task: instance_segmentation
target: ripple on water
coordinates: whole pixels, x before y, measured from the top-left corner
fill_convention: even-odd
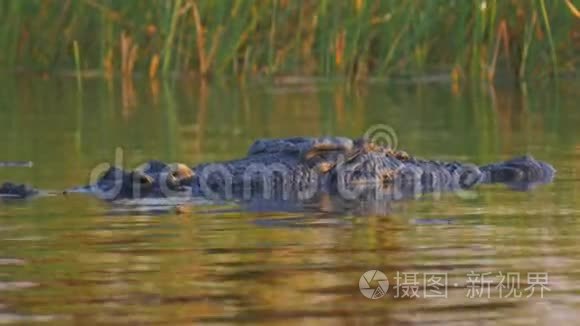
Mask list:
[[[27,264],[26,263],[26,261],[21,259],[15,258],[0,258],[0,266],[9,265],[15,265],[19,266]]]
[[[57,316],[49,315],[24,315],[12,313],[0,313],[0,324],[24,323],[37,322],[49,322],[57,320],[58,318]]]
[[[26,281],[7,281],[9,282],[0,281],[0,291],[11,291],[25,289],[35,287],[39,285],[38,283]]]
[[[14,237],[2,239],[4,241],[15,241],[13,242],[22,241],[26,242],[30,241],[31,242],[45,240],[46,238],[47,237],[35,236],[23,236],[25,237],[21,237],[13,238]]]

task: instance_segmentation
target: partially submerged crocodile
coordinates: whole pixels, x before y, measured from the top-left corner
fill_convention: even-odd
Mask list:
[[[38,194],[38,190],[35,189],[27,185],[21,184],[15,184],[10,182],[6,182],[0,185],[0,198],[17,199],[22,199],[34,196]]]
[[[102,194],[107,199],[150,197],[169,197],[185,193],[195,196],[219,199],[284,198],[305,199],[321,192],[353,199],[372,190],[376,193],[409,192],[426,192],[468,189],[483,183],[504,183],[516,189],[526,189],[534,185],[551,181],[555,171],[549,164],[536,160],[530,156],[519,157],[503,162],[480,166],[457,162],[448,162],[419,159],[400,151],[396,151],[364,139],[354,140],[342,137],[328,137],[314,138],[297,137],[293,138],[258,140],[250,148],[246,157],[230,161],[202,164],[190,169],[183,164],[169,165],[154,161],[135,171],[125,171],[112,167],[96,182],[79,190]]]
[[[325,137],[317,138],[295,137],[291,138],[258,140],[250,148],[246,157],[235,160],[203,164],[190,168],[182,164],[169,165],[158,161],[152,161],[137,170],[126,171],[112,166],[87,186],[72,188],[65,192],[89,192],[101,198],[112,201],[129,198],[150,198],[184,196],[192,196],[213,199],[231,199],[252,200],[261,199],[307,200],[325,194],[349,200],[366,199],[397,199],[429,192],[469,189],[479,184],[492,183],[504,183],[515,189],[526,190],[538,184],[551,182],[555,172],[552,166],[526,155],[503,162],[480,166],[453,161],[449,162],[420,159],[364,139],[353,140],[345,137]],[[3,190],[9,192],[14,190],[9,187]]]

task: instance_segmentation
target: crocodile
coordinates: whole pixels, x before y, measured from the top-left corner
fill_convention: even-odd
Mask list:
[[[5,199],[22,199],[29,198],[35,196],[39,194],[38,190],[28,185],[24,184],[17,184],[10,182],[6,182],[1,184],[0,185],[0,198]],[[31,168],[33,165],[33,163],[29,161],[0,161],[0,168],[9,167],[26,167]]]
[[[551,182],[556,171],[550,164],[537,160],[529,155],[514,158],[506,161],[479,166],[470,163],[421,159],[364,138],[354,139],[343,137],[293,137],[278,139],[263,139],[255,141],[244,158],[227,161],[201,164],[190,168],[183,164],[168,164],[158,161],[152,161],[137,169],[128,171],[115,167],[108,168],[96,181],[86,186],[71,188],[65,192],[88,192],[110,201],[131,198],[148,198],[189,196],[221,200],[239,200],[254,201],[262,199],[276,199],[306,201],[324,194],[350,200],[370,199],[375,200],[399,199],[426,193],[471,189],[479,184],[502,183],[516,190],[528,190],[539,184]]]
[[[28,185],[24,184],[17,184],[9,182],[6,182],[0,185],[0,198],[11,199],[24,199],[32,197],[39,194],[38,190]]]

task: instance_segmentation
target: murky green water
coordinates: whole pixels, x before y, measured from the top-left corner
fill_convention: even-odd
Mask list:
[[[455,89],[446,84],[348,87],[338,84],[294,85],[248,84],[243,87],[174,82],[169,83],[84,81],[82,95],[72,79],[52,80],[4,78],[0,90],[0,160],[33,160],[33,168],[0,168],[0,179],[31,183],[43,189],[60,189],[85,183],[93,167],[113,160],[117,147],[121,149],[125,167],[133,167],[150,159],[195,163],[240,157],[255,138],[301,135],[334,135],[359,136],[373,124],[384,123],[396,130],[399,148],[420,156],[484,163],[528,152],[553,164],[558,170],[556,182],[529,193],[508,191],[502,186],[481,187],[469,196],[451,194],[393,203],[385,216],[319,212],[247,212],[234,205],[221,206],[201,205],[184,214],[143,215],[111,213],[111,206],[95,199],[81,196],[39,198],[28,202],[0,202],[0,323],[154,324],[223,323],[379,323],[460,324],[490,321],[512,324],[575,322],[580,316],[580,243],[576,240],[580,227],[579,177],[580,159],[578,95],[579,83],[567,81],[557,85],[530,85],[523,91],[510,88],[493,89],[477,85]],[[384,297],[372,301],[359,292],[359,279],[369,269],[385,273],[390,285]],[[377,287],[376,278],[369,286]]]

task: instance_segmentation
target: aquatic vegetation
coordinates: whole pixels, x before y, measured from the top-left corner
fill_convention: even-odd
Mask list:
[[[370,0],[336,1],[243,0],[223,1],[201,0],[156,0],[134,1],[91,0],[73,1],[38,0],[22,1],[11,0],[0,3],[0,44],[5,50],[0,53],[0,62],[5,70],[21,69],[48,72],[67,70],[83,71],[83,75],[101,74],[105,75],[143,73],[155,78],[159,75],[177,74],[243,76],[317,75],[358,79],[431,73],[441,74],[451,79],[470,77],[493,79],[498,75],[522,78],[574,71],[579,63],[580,34],[579,11],[573,1],[483,0],[472,1]]]

